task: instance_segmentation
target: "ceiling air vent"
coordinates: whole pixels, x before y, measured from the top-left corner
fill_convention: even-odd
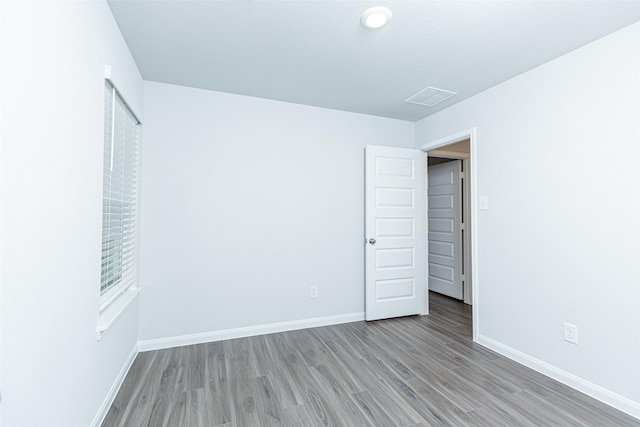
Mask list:
[[[424,89],[416,94],[405,100],[405,102],[429,107],[434,106],[439,103],[457,94],[458,93],[432,87],[428,87]]]

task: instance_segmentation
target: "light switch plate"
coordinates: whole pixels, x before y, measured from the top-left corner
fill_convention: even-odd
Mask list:
[[[564,325],[564,341],[566,341],[573,344],[578,344],[578,328],[576,325],[565,322]]]
[[[482,210],[488,210],[488,196],[480,196],[479,199],[479,209]]]

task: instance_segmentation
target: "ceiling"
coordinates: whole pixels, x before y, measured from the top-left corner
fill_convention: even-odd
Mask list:
[[[109,0],[110,7],[143,76],[147,80],[413,121],[418,120],[621,28],[640,20],[640,0],[466,1],[267,1],[191,1]],[[428,86],[454,91],[457,95],[434,107],[426,107],[404,103],[406,99]],[[375,31],[365,29],[359,24],[362,11],[373,6],[387,6],[394,14],[387,26]]]

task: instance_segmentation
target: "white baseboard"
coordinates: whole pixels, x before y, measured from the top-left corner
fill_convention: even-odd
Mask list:
[[[117,376],[94,419],[89,426],[93,427],[99,427],[104,420],[124,380],[138,353],[138,346],[136,343],[131,352]]]
[[[530,368],[588,395],[636,418],[640,419],[640,403],[627,398],[583,379],[579,377],[533,357],[484,336],[480,335],[475,340],[480,344],[502,355],[518,362]]]
[[[353,313],[349,314],[323,317],[253,326],[185,335],[163,338],[138,341],[138,351],[148,351],[202,343],[260,335],[295,330],[353,322],[364,320],[364,313]]]

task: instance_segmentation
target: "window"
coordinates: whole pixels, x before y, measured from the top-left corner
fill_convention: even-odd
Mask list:
[[[118,297],[123,292],[136,282],[136,230],[137,214],[136,210],[137,182],[137,148],[140,123],[112,83],[108,79],[105,83],[105,100],[103,186],[102,235],[100,296],[100,309],[102,310]]]

